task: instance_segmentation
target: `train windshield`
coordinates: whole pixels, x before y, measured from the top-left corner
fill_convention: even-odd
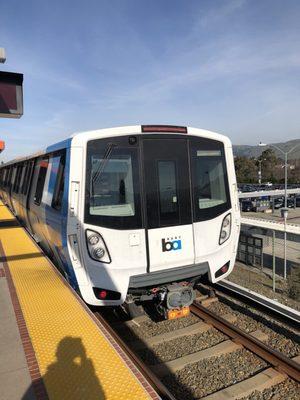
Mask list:
[[[194,216],[195,222],[212,218],[224,212],[230,208],[230,200],[227,174],[223,144],[221,142],[199,138],[200,139],[193,138],[190,147],[192,171],[192,180],[194,200]]]
[[[87,177],[86,192],[86,221],[98,225],[110,227],[117,227],[120,229],[137,228],[141,226],[139,191],[138,160],[137,147],[127,145],[120,139],[111,143],[107,140],[96,140],[88,143]]]
[[[148,229],[160,228],[170,226],[188,225],[200,221],[212,219],[230,209],[230,200],[223,143],[214,140],[193,136],[183,138],[173,135],[146,135],[130,143],[128,136],[106,139],[99,139],[88,142],[87,151],[87,170],[85,216],[85,222],[100,226],[121,229],[135,229],[142,228],[141,198],[143,198],[144,220]],[[145,193],[141,196],[142,187]],[[138,164],[140,158],[142,165]]]

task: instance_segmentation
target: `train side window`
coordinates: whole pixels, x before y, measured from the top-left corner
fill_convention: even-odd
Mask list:
[[[22,190],[24,182],[26,172],[26,168],[24,163],[21,168],[19,183],[19,188],[18,190],[21,194],[22,192]]]
[[[3,186],[5,187],[7,182],[8,174],[8,170],[6,167],[4,171]]]
[[[2,187],[4,180],[5,169],[1,169],[1,176],[0,181]]]
[[[18,167],[14,167],[13,178],[12,188],[12,192],[16,192],[16,187],[18,171],[19,167],[17,166]]]
[[[6,188],[8,184],[9,174],[9,168],[6,168],[6,172],[5,177],[4,185]]]
[[[13,190],[16,194],[18,191],[18,183],[19,175],[20,167],[19,165],[16,167],[15,176],[13,188]]]
[[[8,183],[9,171],[8,167],[7,169],[6,167],[5,172],[4,187],[6,187]]]
[[[22,187],[22,192],[25,196],[26,195],[29,189],[29,185],[34,163],[35,162],[31,161],[28,164],[27,162],[25,174]]]
[[[40,205],[43,193],[44,186],[47,170],[49,162],[49,160],[48,158],[44,158],[40,160],[39,161],[39,172],[37,182],[36,189],[34,197],[34,202],[36,205]]]
[[[16,180],[17,170],[17,166],[14,166],[13,168],[12,166],[11,182],[11,190],[14,191]]]
[[[61,210],[63,195],[64,190],[65,170],[65,155],[62,155],[60,159],[55,186],[53,194],[52,203],[52,208],[56,209],[57,210]]]
[[[26,188],[25,184],[27,179],[28,170],[29,168],[29,164],[27,162],[24,166],[24,170],[23,179],[21,187],[21,193],[23,194],[27,194],[24,192],[25,186]]]
[[[23,166],[22,165],[18,165],[16,170],[14,183],[13,187],[13,191],[16,193],[20,192],[19,191],[20,182],[22,173]]]
[[[12,183],[13,167],[10,167],[9,170],[7,185],[9,187],[10,187]]]

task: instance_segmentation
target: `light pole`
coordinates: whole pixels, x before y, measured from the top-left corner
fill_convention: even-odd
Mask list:
[[[260,186],[261,185],[262,179],[262,162],[266,160],[267,159],[255,159],[259,164],[258,178],[258,182]]]
[[[285,171],[285,190],[284,199],[285,197],[283,214],[284,220],[284,279],[286,279],[287,275],[287,261],[286,252],[287,248],[286,241],[286,226],[288,213],[287,204],[287,171],[288,163],[287,165],[288,154],[289,154],[299,146],[300,144],[298,144],[293,147],[288,151],[286,152],[277,146],[273,144],[268,144],[260,142],[259,145],[261,147],[270,146],[268,147],[273,147],[283,154],[285,159],[285,165],[284,163]]]

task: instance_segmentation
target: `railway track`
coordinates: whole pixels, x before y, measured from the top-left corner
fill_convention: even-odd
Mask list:
[[[300,345],[298,355],[290,358],[266,344],[269,336],[259,328],[249,333],[236,326],[237,319],[235,314],[225,313],[222,318],[215,312],[210,310],[218,301],[218,299],[204,299],[202,305],[201,301],[195,301],[191,308],[191,315],[183,319],[172,321],[153,322],[146,316],[141,316],[133,320],[120,322],[105,321],[105,325],[141,372],[163,399],[199,399],[214,400],[250,398],[255,389],[261,393],[268,390],[289,391],[292,396],[285,399],[296,399],[300,378]],[[97,313],[97,318],[104,317]]]

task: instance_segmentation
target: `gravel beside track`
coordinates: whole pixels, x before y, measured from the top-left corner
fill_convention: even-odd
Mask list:
[[[150,365],[153,365],[159,362],[165,362],[208,348],[213,346],[227,339],[227,336],[219,332],[215,328],[211,328],[210,330],[202,333],[183,337],[166,342],[155,346],[151,349],[145,349],[138,352],[138,354],[142,359],[145,362]]]
[[[289,297],[289,292],[288,281],[277,275],[276,276],[276,293],[272,289],[272,277],[271,275],[264,272],[255,267],[251,266],[247,266],[237,261],[235,267],[231,273],[226,279],[232,282],[251,290],[263,295],[268,298],[273,299],[279,302],[296,310],[300,311],[300,301],[298,301]]]
[[[291,379],[287,379],[287,380],[279,384],[272,387],[261,392],[256,391],[252,393],[252,394],[248,396],[243,398],[242,400],[294,400],[299,400],[300,396],[300,385]]]
[[[273,348],[281,352],[288,357],[292,357],[296,356],[300,354],[300,337],[298,334],[298,341],[295,333],[289,332],[285,329],[286,330],[281,330],[280,326],[274,322],[273,326],[267,326],[263,323],[244,314],[238,311],[219,301],[219,302],[212,303],[209,307],[209,310],[216,313],[221,316],[228,313],[233,314],[237,316],[237,320],[234,324],[245,332],[250,333],[258,329],[264,332],[268,335],[268,339],[266,343]],[[285,331],[284,336],[280,331]],[[268,321],[270,325],[270,321]]]
[[[173,375],[166,376],[162,381],[177,398],[188,400],[197,399],[241,381],[264,369],[267,365],[264,361],[245,349],[241,349],[232,353],[218,357],[213,357],[191,365],[179,371]],[[190,391],[185,391],[186,387]]]

